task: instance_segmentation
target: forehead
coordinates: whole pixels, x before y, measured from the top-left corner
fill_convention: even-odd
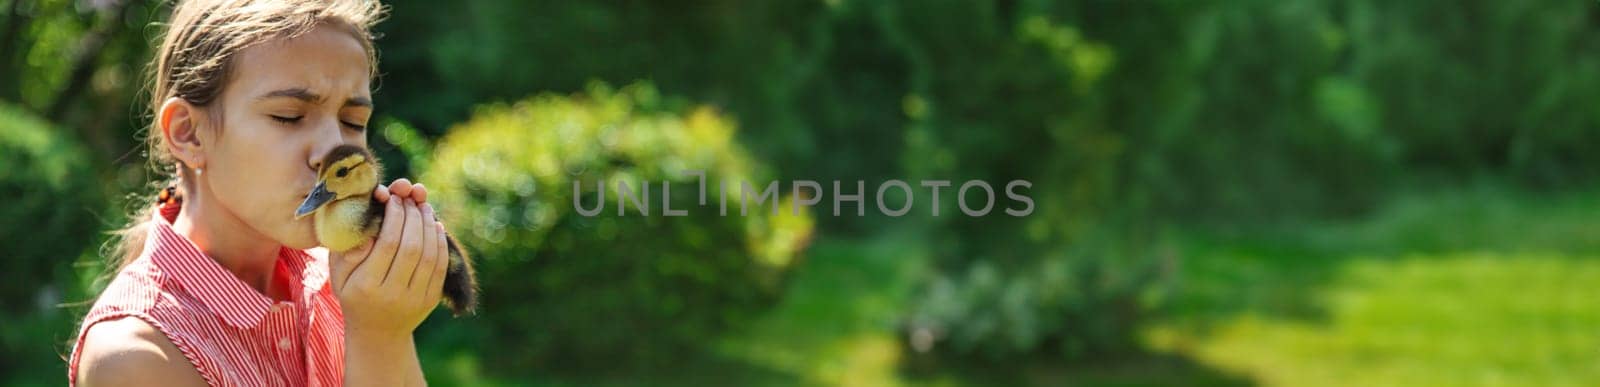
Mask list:
[[[355,96],[366,96],[369,92],[369,64],[365,49],[357,39],[349,33],[331,26],[321,25],[309,32],[290,39],[277,39],[248,47],[235,58],[233,79],[226,93],[254,96],[289,88],[304,88],[313,93],[341,100]]]

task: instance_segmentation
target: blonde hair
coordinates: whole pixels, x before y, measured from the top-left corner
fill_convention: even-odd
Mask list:
[[[166,100],[176,97],[201,108],[210,107],[230,82],[236,56],[246,48],[265,42],[296,37],[323,25],[339,28],[356,37],[366,51],[370,77],[376,74],[377,57],[370,28],[384,17],[385,8],[375,0],[178,0],[175,5],[148,74],[152,121],[144,140],[151,166],[160,174],[169,176],[155,186],[176,186],[175,199],[187,190],[193,171],[168,154],[158,121],[161,107]],[[150,219],[157,215],[150,196],[140,196],[126,226],[115,231],[103,255],[108,261],[107,276],[113,276],[142,253]],[[220,109],[213,107],[204,110],[213,115],[220,115]]]

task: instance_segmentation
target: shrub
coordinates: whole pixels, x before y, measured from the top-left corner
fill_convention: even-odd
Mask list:
[[[811,234],[809,213],[792,214],[786,204],[777,216],[760,210],[738,217],[730,201],[729,216],[717,216],[717,182],[762,184],[761,167],[735,144],[733,123],[712,109],[662,97],[647,83],[616,89],[593,83],[585,95],[542,95],[509,105],[492,105],[479,109],[471,120],[452,129],[441,141],[420,179],[438,190],[438,206],[461,240],[477,255],[484,305],[478,320],[497,341],[493,363],[504,369],[657,364],[719,331],[731,328],[773,302],[788,271]],[[640,216],[640,208],[629,202],[625,215],[618,215],[618,183],[625,183],[636,195],[647,182],[649,216]],[[669,182],[671,208],[688,211],[685,217],[662,216],[663,182]],[[603,196],[603,212],[589,217],[575,211],[574,184],[578,184],[582,208],[593,208]],[[698,206],[699,178],[683,171],[705,171],[708,206]]]
[[[1000,201],[987,217],[962,216],[952,198],[941,202],[941,217],[931,217],[935,259],[930,277],[914,297],[903,319],[907,342],[914,356],[939,355],[964,363],[1042,357],[1053,361],[1082,359],[1090,355],[1132,351],[1133,324],[1152,309],[1151,295],[1159,295],[1167,283],[1164,258],[1159,254],[1157,222],[1150,214],[1150,191],[1138,178],[1135,160],[1144,155],[1135,134],[1118,124],[1100,99],[1108,78],[1126,57],[1105,42],[1087,37],[1075,27],[1042,15],[1019,12],[1015,20],[984,4],[952,2],[890,8],[906,51],[928,55],[913,66],[922,77],[908,98],[907,148],[903,168],[920,179],[983,180],[1000,187],[1016,179],[1031,181],[1032,213],[1024,217],[1005,214],[1001,207],[1023,210],[1024,205]],[[962,34],[949,34],[947,25],[967,25]]]

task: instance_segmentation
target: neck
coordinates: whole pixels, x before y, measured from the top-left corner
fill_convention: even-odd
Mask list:
[[[253,229],[224,209],[207,204],[211,200],[203,193],[196,195],[186,195],[182,207],[173,224],[174,231],[187,237],[207,256],[214,260],[249,286],[265,294],[269,294],[269,287],[281,245]]]

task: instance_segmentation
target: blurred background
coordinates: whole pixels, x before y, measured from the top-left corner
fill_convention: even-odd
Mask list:
[[[395,0],[379,41],[381,76],[370,140],[394,177],[408,176],[432,187],[451,228],[477,256],[485,299],[479,316],[454,320],[439,312],[416,333],[429,380],[438,385],[1590,385],[1600,384],[1600,184],[1600,11],[1594,1],[858,1],[477,1],[453,3]],[[168,4],[143,0],[0,0],[0,292],[0,385],[60,385],[75,327],[102,284],[101,244],[156,187],[138,141],[148,121],[143,74]],[[917,180],[1032,180],[1030,216],[961,217],[947,189],[937,218],[925,198],[905,217],[831,215],[831,195],[814,212],[722,217],[692,208],[688,217],[580,216],[572,212],[572,181],[588,182],[579,199],[594,203],[593,182],[671,182],[677,208],[691,208],[697,181],[678,172],[697,169],[715,181],[865,180],[869,189],[888,179]]]

